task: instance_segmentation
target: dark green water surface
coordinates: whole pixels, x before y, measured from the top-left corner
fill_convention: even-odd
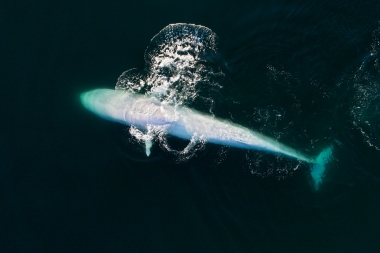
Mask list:
[[[380,252],[380,6],[378,1],[319,1],[313,4],[302,1],[139,1],[81,1],[1,1],[0,6],[1,129],[0,134],[0,252],[306,252]],[[84,109],[79,102],[79,93],[97,88],[114,88],[118,77],[127,69],[144,67],[144,52],[152,37],[171,23],[191,23],[206,26],[216,33],[219,39],[217,67],[224,73],[221,90],[213,94],[213,112],[216,116],[230,120],[274,138],[308,155],[317,155],[325,146],[334,145],[333,158],[327,167],[324,182],[319,191],[312,189],[309,167],[294,160],[262,152],[247,151],[208,144],[193,157],[181,163],[155,145],[150,159],[145,157],[143,147],[132,141],[127,128],[98,118]],[[171,144],[180,147],[183,143],[174,139]]]

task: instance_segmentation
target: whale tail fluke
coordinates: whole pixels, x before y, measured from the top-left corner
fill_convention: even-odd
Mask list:
[[[326,148],[319,154],[315,160],[315,163],[312,164],[311,171],[311,175],[312,177],[315,190],[318,190],[323,179],[326,164],[331,160],[332,156],[332,146]]]

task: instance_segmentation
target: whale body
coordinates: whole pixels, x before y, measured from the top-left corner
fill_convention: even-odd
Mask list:
[[[160,101],[155,98],[119,90],[103,89],[97,89],[81,94],[81,101],[84,107],[104,119],[135,127],[143,131],[150,131],[149,126],[164,126],[167,133],[171,135],[184,139],[189,140],[195,135],[210,143],[245,149],[260,150],[281,154],[311,164],[311,174],[315,188],[317,191],[321,183],[325,168],[326,163],[331,159],[332,147],[325,148],[317,157],[311,157],[304,154],[273,139],[252,130],[231,122],[204,114],[188,107],[176,107]],[[149,157],[151,144],[150,138],[146,138],[146,152]]]

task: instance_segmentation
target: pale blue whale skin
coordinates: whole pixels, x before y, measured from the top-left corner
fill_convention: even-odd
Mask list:
[[[97,89],[81,94],[81,101],[84,107],[99,116],[105,119],[127,125],[132,125],[144,131],[148,131],[148,125],[159,126],[166,126],[166,130],[168,134],[184,139],[190,140],[195,134],[208,142],[228,146],[246,149],[261,150],[282,154],[311,164],[311,174],[314,184],[314,188],[318,190],[323,178],[326,163],[331,159],[332,147],[325,148],[317,157],[309,157],[268,137],[239,125],[220,119],[203,114],[195,110],[185,107],[174,107],[149,97],[133,93],[123,91],[107,89]],[[151,152],[147,148],[147,156]]]

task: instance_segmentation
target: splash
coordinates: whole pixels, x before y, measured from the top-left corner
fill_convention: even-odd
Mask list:
[[[197,102],[204,106],[212,106],[213,102],[212,91],[216,91],[221,88],[219,81],[225,76],[214,62],[217,57],[217,44],[218,38],[210,29],[199,25],[183,24],[170,24],[153,37],[150,44],[146,50],[144,55],[145,61],[145,66],[144,70],[140,71],[136,69],[126,71],[119,77],[115,89],[141,93],[153,96],[172,105],[193,105]]]
[[[380,21],[379,25],[372,35],[372,41],[370,53],[364,58],[360,67],[355,71],[353,75],[348,81],[353,84],[354,96],[354,104],[351,106],[352,124],[360,133],[364,142],[370,147],[380,152],[380,133],[378,130],[380,127],[380,69],[380,60],[379,56],[380,46]]]
[[[225,76],[216,63],[218,55],[217,48],[218,38],[214,32],[208,28],[203,26],[190,24],[171,24],[164,28],[156,35],[152,39],[144,54],[145,66],[144,70],[133,69],[125,71],[118,79],[115,89],[130,92],[137,93],[156,98],[160,102],[173,106],[190,106],[193,108],[213,114],[213,109],[215,102],[215,94],[219,93],[222,87],[220,83]],[[197,154],[198,151],[204,150],[205,142],[200,136],[193,136],[188,144],[181,150],[177,150],[172,147],[168,138],[163,129],[152,129],[151,132],[144,133],[134,127],[131,127],[129,133],[142,143],[146,143],[146,154],[148,154],[148,147],[157,142],[163,151],[171,155],[176,162],[181,162],[186,161]],[[176,115],[166,115],[172,117],[174,122]]]

